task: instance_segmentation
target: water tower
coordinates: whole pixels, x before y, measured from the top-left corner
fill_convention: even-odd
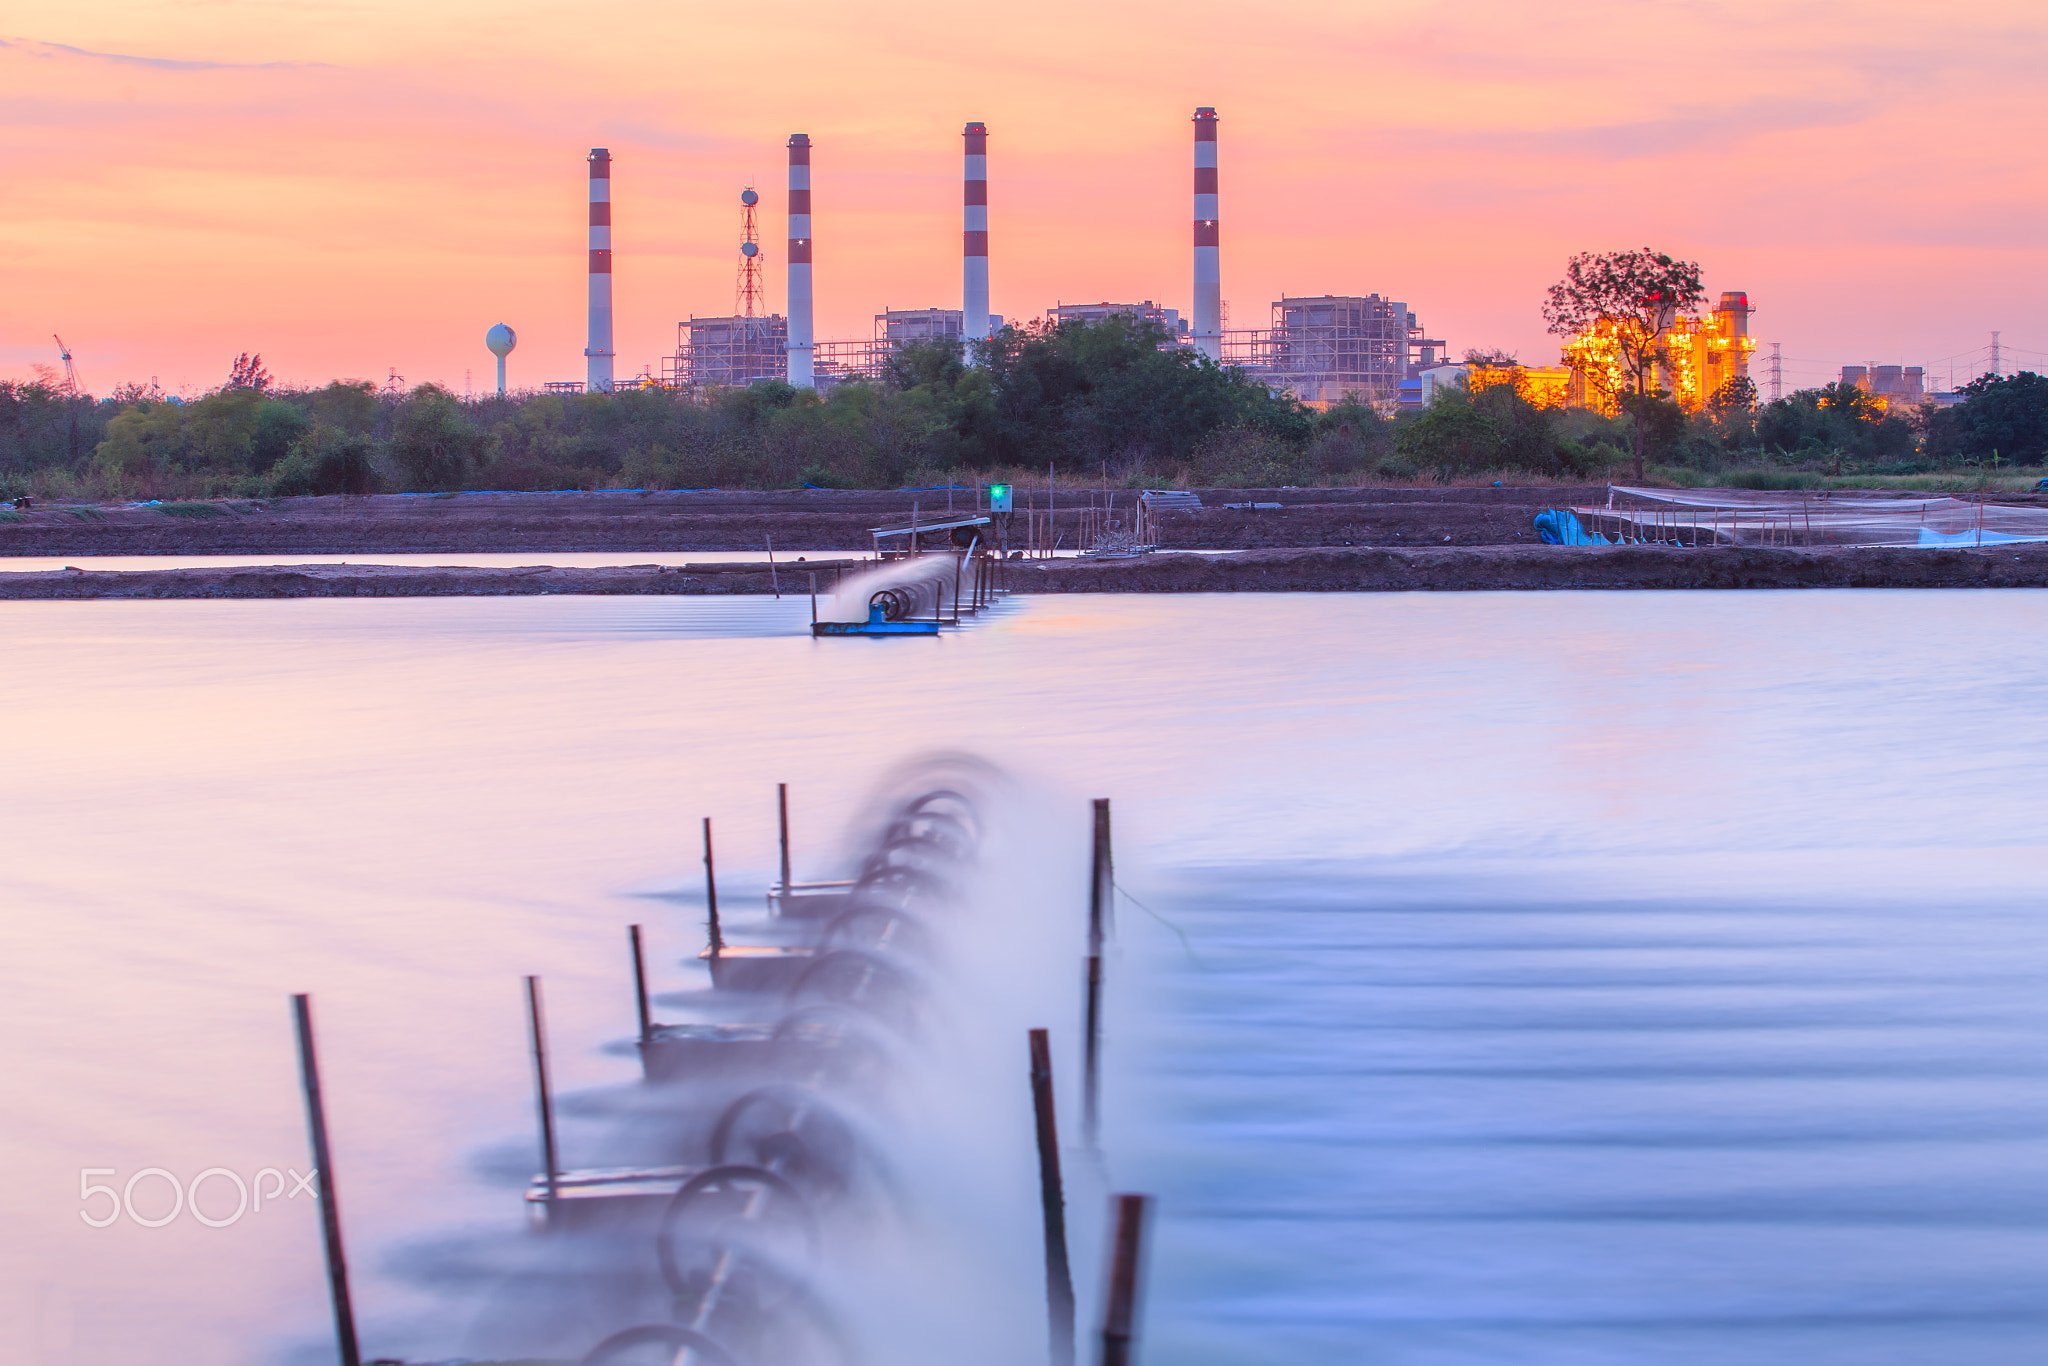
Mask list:
[[[516,345],[516,333],[508,326],[501,323],[491,327],[487,332],[485,340],[486,347],[497,357],[498,394],[502,397],[506,392],[506,358]]]

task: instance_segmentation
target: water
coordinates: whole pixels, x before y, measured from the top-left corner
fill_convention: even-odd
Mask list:
[[[339,1170],[371,1351],[415,1352],[440,1303],[422,1251],[448,1231],[504,1227],[532,1149],[518,975],[546,973],[561,1086],[585,1092],[630,1080],[621,926],[649,923],[665,994],[690,986],[687,901],[695,817],[715,815],[734,896],[770,876],[774,781],[792,783],[800,853],[814,859],[888,765],[931,746],[968,747],[1016,773],[1048,881],[1080,890],[1087,796],[1115,798],[1123,902],[1112,974],[1106,1172],[1076,1162],[1077,1260],[1092,1299],[1102,1187],[1158,1192],[1146,1356],[1171,1362],[2023,1362],[2048,1350],[2038,1288],[2048,1257],[2048,1078],[2040,799],[2048,594],[1862,593],[1042,598],[939,642],[809,641],[803,601],[579,599],[2,604],[6,913],[0,920],[0,1144],[13,1177],[0,1197],[0,1361],[36,1364],[318,1360],[326,1313],[309,1202],[280,1200],[226,1228],[82,1225],[79,1172],[305,1167],[285,995],[312,990],[322,1026]],[[1009,1271],[991,1313],[1030,1315],[1028,1219],[942,1170],[952,1237]],[[1079,895],[1045,933],[1078,940]],[[1005,1122],[990,1170],[1019,1155]],[[1049,1022],[1072,1060],[1072,1015]]]

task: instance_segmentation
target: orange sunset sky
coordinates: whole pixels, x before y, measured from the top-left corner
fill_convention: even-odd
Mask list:
[[[563,3],[553,0],[90,0],[17,9],[0,36],[0,104],[8,123],[0,217],[0,376],[25,377],[65,339],[90,390],[133,379],[196,391],[222,382],[236,351],[257,350],[290,383],[346,376],[485,385],[493,364],[481,337],[498,320],[518,329],[513,384],[583,378],[586,150],[613,151],[619,374],[628,377],[674,349],[678,318],[732,312],[740,187],[762,188],[770,299],[781,310],[785,136],[813,136],[819,337],[864,337],[881,307],[959,306],[960,125],[990,124],[993,308],[1013,319],[1104,297],[1190,308],[1190,112],[1201,103],[1221,112],[1224,289],[1232,327],[1260,326],[1280,293],[1379,293],[1407,301],[1434,337],[1554,361],[1537,307],[1571,251],[1649,245],[1700,260],[1709,290],[1748,290],[1761,357],[1782,342],[1788,385],[1820,383],[1844,363],[1922,363],[1942,386],[1980,370],[1994,327],[2018,363],[2048,369],[2044,115],[2048,6],[1995,0],[1953,10],[1881,0],[1750,3],[1238,3],[1048,0],[1012,5]]]

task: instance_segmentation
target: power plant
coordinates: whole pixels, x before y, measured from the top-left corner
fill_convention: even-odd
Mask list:
[[[755,190],[745,189],[735,314],[691,317],[679,324],[676,351],[661,361],[659,375],[644,372],[633,387],[696,388],[784,380],[799,388],[825,388],[848,379],[880,377],[893,353],[910,344],[938,341],[962,344],[971,363],[978,346],[1003,331],[1004,318],[990,309],[988,126],[976,120],[963,128],[962,270],[959,308],[883,309],[866,339],[819,340],[814,329],[812,138],[801,132],[787,137],[787,317],[765,310]],[[1245,370],[1273,389],[1318,407],[1353,399],[1392,408],[1422,372],[1439,366],[1447,344],[1427,336],[1407,304],[1374,294],[1285,297],[1273,302],[1267,327],[1233,330],[1226,326],[1220,266],[1220,196],[1216,108],[1202,105],[1193,114],[1192,319],[1154,303],[1056,304],[1043,313],[1049,326],[1122,316],[1158,324],[1166,347],[1189,348],[1212,362]],[[550,382],[550,392],[609,391],[614,387],[610,153],[599,147],[590,152],[589,340],[586,382]]]

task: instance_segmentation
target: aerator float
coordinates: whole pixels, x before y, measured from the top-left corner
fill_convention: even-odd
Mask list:
[[[578,1366],[851,1366],[856,1357],[818,1290],[835,1256],[852,1256],[855,1212],[887,1196],[870,1136],[884,1132],[891,1072],[917,1043],[930,976],[939,969],[946,927],[963,906],[962,879],[977,857],[982,831],[975,803],[959,786],[929,787],[889,806],[852,879],[771,887],[767,914],[737,943],[720,916],[707,822],[706,946],[699,956],[714,982],[702,1011],[720,1018],[665,1025],[651,1018],[638,927],[632,932],[646,1108],[662,1114],[666,1140],[682,1160],[672,1165],[541,1172],[526,1192],[527,1205],[553,1236],[599,1245],[612,1279],[605,1298],[639,1317],[588,1348]],[[553,1161],[552,1101],[542,1092],[543,1162]]]

